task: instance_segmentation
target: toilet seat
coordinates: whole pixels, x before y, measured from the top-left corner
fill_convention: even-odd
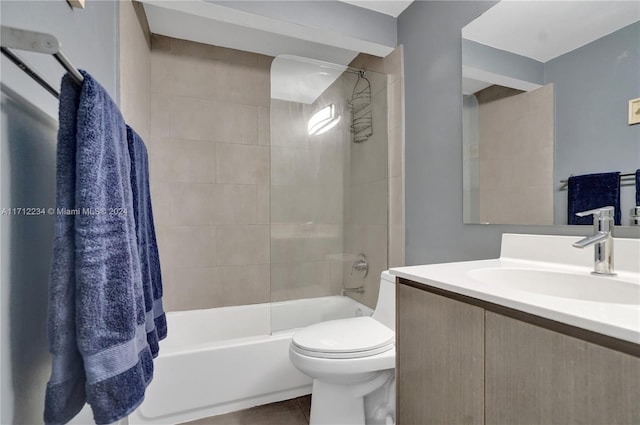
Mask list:
[[[300,354],[311,357],[330,359],[353,359],[373,356],[395,348],[395,332],[371,317],[359,317],[323,322],[308,327],[294,334],[291,349]]]

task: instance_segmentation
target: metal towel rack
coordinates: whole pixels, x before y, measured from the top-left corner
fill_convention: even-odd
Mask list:
[[[630,172],[628,173],[621,173],[620,176],[621,182],[631,181],[631,180],[635,178],[636,173],[634,172]],[[560,180],[561,186],[561,188],[567,185],[568,185],[568,179],[564,179],[566,180]]]
[[[80,84],[84,81],[84,77],[70,62],[60,49],[61,45],[55,36],[49,34],[15,28],[2,26],[0,36],[2,53],[55,97],[59,99],[60,93],[52,85],[21,57],[11,50],[13,49],[22,50],[53,55],[56,60],[60,63],[70,75],[76,83]]]

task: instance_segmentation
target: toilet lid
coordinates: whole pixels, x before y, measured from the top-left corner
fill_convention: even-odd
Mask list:
[[[294,349],[303,354],[315,357],[332,358],[352,358],[369,356],[392,349],[395,341],[395,332],[371,317],[356,317],[345,319],[335,320],[319,323],[308,327],[294,334],[292,341]]]

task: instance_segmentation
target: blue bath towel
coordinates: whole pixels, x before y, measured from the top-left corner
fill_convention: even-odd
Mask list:
[[[112,423],[128,415],[143,401],[145,388],[152,379],[153,370],[152,355],[147,342],[144,296],[136,238],[130,175],[130,164],[125,123],[120,113],[106,91],[87,72],[83,72],[83,86],[76,85],[68,75],[63,78],[60,101],[57,159],[57,211],[53,254],[49,285],[49,334],[52,369],[46,392],[44,419],[47,424],[66,424],[87,402],[91,405],[97,425]]]
[[[162,305],[162,283],[159,256],[155,232],[149,185],[148,159],[147,150],[140,136],[131,128],[127,125],[127,136],[131,167],[131,186],[133,198],[133,213],[135,218],[138,254],[140,259],[141,271],[146,313],[146,323],[147,341],[151,350],[153,357],[157,356],[159,350],[158,341],[164,339],[167,334],[166,317]]]
[[[637,169],[635,175],[635,181],[636,193],[635,198],[636,202],[635,206],[640,206],[640,169]]]
[[[587,225],[593,223],[593,216],[579,217],[575,215],[579,212],[585,211],[607,206],[614,206],[614,220],[616,225],[620,225],[621,220],[620,197],[620,172],[612,172],[568,177],[568,224],[573,225]]]

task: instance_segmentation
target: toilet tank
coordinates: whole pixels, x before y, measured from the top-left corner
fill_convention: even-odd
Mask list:
[[[379,293],[377,303],[372,317],[386,326],[395,331],[395,276],[393,276],[387,271],[381,272]]]

